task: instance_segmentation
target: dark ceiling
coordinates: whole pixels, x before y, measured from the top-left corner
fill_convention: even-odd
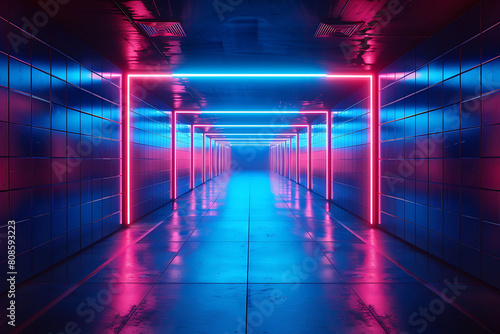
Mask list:
[[[378,71],[397,59],[479,2],[479,0],[230,0],[73,0],[61,6],[57,21],[124,70],[134,72],[221,73],[326,73]],[[328,83],[316,79],[298,80],[246,80],[178,79],[155,87],[154,93],[175,109],[197,110],[258,109],[277,110],[330,108],[362,84],[342,82]],[[317,27],[322,20],[356,22],[363,22],[361,28],[351,37],[314,38]],[[149,37],[139,23],[160,22],[180,22],[187,37]],[[39,0],[29,0],[36,5]]]
[[[73,0],[62,6],[56,20],[123,69],[137,70],[152,69],[174,70],[178,72],[212,71],[217,72],[233,68],[238,70],[265,69],[302,72],[331,72],[379,70],[395,60],[479,2],[479,0],[248,0]],[[353,37],[313,38],[320,21],[328,18],[348,21],[365,22]],[[188,37],[148,37],[136,23],[143,21],[179,21]],[[39,0],[29,0],[36,5]]]

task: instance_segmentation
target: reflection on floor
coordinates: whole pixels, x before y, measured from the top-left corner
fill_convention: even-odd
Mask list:
[[[374,229],[302,187],[276,174],[241,172],[221,176],[135,223],[41,274],[18,287],[17,302],[17,329],[27,333],[329,333],[478,333],[500,331],[500,292],[457,270],[419,251],[378,229]],[[3,317],[0,331],[11,331]],[[5,311],[7,296],[2,295],[1,304]]]

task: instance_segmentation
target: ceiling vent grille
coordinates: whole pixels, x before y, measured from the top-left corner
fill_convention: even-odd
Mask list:
[[[322,21],[319,25],[313,37],[325,38],[326,37],[350,37],[354,35],[362,26],[364,22],[353,22],[331,23],[323,23]]]
[[[142,22],[138,23],[150,37],[187,37],[180,23],[178,22]]]

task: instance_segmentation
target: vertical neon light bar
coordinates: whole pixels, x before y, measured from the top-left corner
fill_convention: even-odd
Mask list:
[[[176,200],[177,196],[177,166],[176,162],[177,158],[176,147],[176,122],[177,118],[176,113],[175,111],[172,111],[172,178],[171,182],[172,188],[172,199]]]
[[[277,155],[276,153],[277,159],[276,158],[277,164],[277,173],[280,174],[280,154],[279,156],[280,150],[279,151],[280,144],[277,144],[276,151],[277,149]]]
[[[194,189],[195,185],[195,163],[194,144],[194,126],[190,126],[191,142],[190,141],[191,146],[190,155],[191,155],[190,159],[191,165],[190,185],[191,189]]]
[[[288,178],[291,179],[292,177],[292,139],[291,137],[288,141],[288,145],[290,145],[288,149]]]
[[[299,133],[297,133],[296,136],[296,174],[297,183],[300,183],[300,159],[299,154],[300,148],[299,144],[300,142]]]
[[[274,171],[274,149],[272,145],[270,148],[270,170],[273,171]]]
[[[282,161],[282,175],[286,177],[286,145],[285,143],[281,143],[281,147]]]
[[[327,112],[326,117],[326,124],[327,128],[326,135],[327,136],[326,141],[326,176],[326,198],[327,200],[331,199],[332,188],[330,179],[331,173],[331,163],[330,165],[331,157],[331,137],[332,121],[331,114]]]
[[[210,137],[209,142],[209,179],[212,179],[212,148],[212,140]]]
[[[220,175],[221,173],[221,144],[218,143],[217,153],[218,159],[218,165],[217,172],[218,174],[216,175]]]
[[[312,189],[312,168],[311,157],[312,137],[312,130],[311,125],[308,125],[307,130],[308,130],[308,134],[307,141],[308,139],[307,148],[307,183],[308,189]]]
[[[285,162],[285,177],[289,178],[289,152],[288,141],[285,141],[284,144]]]
[[[378,224],[379,222],[378,218],[379,212],[379,102],[379,81],[375,80],[374,76],[370,76],[370,122],[371,120],[370,129],[370,208],[371,224]]]
[[[218,142],[214,141],[213,154],[213,165],[214,163],[213,170],[213,177],[216,177],[217,175],[217,143]]]
[[[206,160],[205,156],[206,134],[204,133],[203,132],[202,150],[202,183],[205,183],[206,181],[206,174],[205,176],[206,170]]]
[[[275,174],[277,169],[276,166],[276,146],[273,146],[273,167]]]
[[[281,143],[282,161],[282,175],[286,177],[286,145],[283,143]]]
[[[125,187],[126,201],[125,199],[126,204],[125,211],[126,209],[125,218],[125,222],[128,226],[131,222],[131,184],[130,180],[131,168],[130,143],[130,112],[131,108],[130,95],[130,77],[131,76],[127,75],[126,94],[126,102],[125,119],[124,117],[126,130],[124,131],[125,139],[124,137],[125,145],[125,183]]]
[[[126,74],[125,84],[121,88],[125,90],[122,94],[122,101],[124,98],[124,110],[122,110],[122,130],[121,128],[122,136],[122,197],[122,206],[123,214],[121,223],[127,225],[131,223],[131,219],[130,210],[131,206],[130,191],[130,107],[130,77]],[[123,76],[122,78],[122,84],[123,82]]]
[[[124,137],[124,115],[126,114],[126,110],[124,106],[125,105],[124,96],[127,96],[129,94],[124,94],[124,80],[123,75],[120,75],[119,105],[120,115],[120,121],[119,136],[120,140],[119,145],[119,156],[121,164],[120,165],[120,175],[123,176],[124,172],[124,150],[123,143],[125,142]],[[121,177],[120,188],[121,197],[120,204],[120,224],[124,224],[125,218],[124,218],[125,196],[123,195],[124,191],[124,179],[125,178]]]
[[[130,224],[130,208],[131,204],[130,191],[130,78],[155,78],[204,77],[319,77],[327,79],[370,79],[370,194],[370,223],[373,224],[379,222],[377,218],[379,209],[378,189],[379,149],[378,145],[379,131],[378,126],[379,120],[378,109],[379,105],[378,90],[378,81],[376,82],[373,75],[323,74],[128,74],[125,87],[125,113],[122,126],[126,128],[122,132],[124,164],[123,165],[123,190],[125,197],[123,201],[124,205],[124,220],[126,224]],[[173,164],[172,176],[173,200],[177,197],[176,145],[175,144],[176,119],[175,112],[172,112],[173,118],[172,140]],[[312,190],[311,148],[309,144],[308,151],[308,164],[307,168],[308,178],[308,188]],[[300,164],[297,163],[298,182],[300,182]],[[324,111],[304,111],[304,113],[324,113]],[[308,140],[310,143],[311,137],[310,126],[308,126]],[[210,164],[211,167],[210,174],[213,175],[212,160]],[[229,125],[229,127],[240,127],[240,125]],[[331,160],[327,164],[331,169]],[[256,124],[249,127],[258,127]],[[297,155],[299,150],[299,146],[297,146]],[[200,113],[198,112],[186,112],[189,113]],[[291,113],[302,113],[299,111]],[[209,149],[212,151],[211,144]],[[296,125],[300,127],[305,125]]]
[[[283,156],[282,147],[282,143],[280,143],[278,147],[278,152],[279,170],[279,174],[282,175],[283,175]]]

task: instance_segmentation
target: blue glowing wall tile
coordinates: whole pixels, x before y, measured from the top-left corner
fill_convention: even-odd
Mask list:
[[[393,78],[381,85],[381,178],[381,227],[391,232],[425,250],[464,270],[489,282],[495,274],[491,267],[497,254],[491,254],[495,249],[485,246],[485,239],[480,241],[481,230],[488,230],[488,235],[496,235],[490,228],[500,226],[500,214],[497,206],[500,201],[500,145],[500,102],[500,81],[494,77],[500,67],[500,52],[497,46],[500,29],[498,25],[479,36],[481,19],[489,26],[499,21],[483,9],[492,6],[492,2],[484,2],[481,16],[478,5],[424,43],[428,46],[418,47],[406,56],[420,60],[415,70],[406,71],[404,78],[400,76],[400,61],[395,62],[380,73],[382,78]],[[411,96],[415,96],[415,122],[411,119],[408,107]],[[428,92],[428,105],[424,95],[418,96],[423,91]],[[405,112],[401,113],[401,101],[405,101]],[[411,85],[401,95],[401,86]],[[403,172],[399,166],[414,166]],[[413,140],[416,148],[416,157],[412,154]],[[413,76],[417,93],[413,95]],[[393,105],[395,112],[388,112]],[[415,221],[417,229],[412,229]]]
[[[47,39],[50,34],[40,31],[37,37],[47,42],[64,40],[63,45],[50,45],[33,38],[17,48],[11,47],[9,51],[3,45],[5,38],[0,43],[0,171],[0,212],[19,223],[20,234],[30,233],[34,239],[22,238],[33,244],[21,244],[21,248],[27,252],[19,255],[19,262],[27,266],[22,279],[28,278],[89,244],[85,233],[80,233],[80,226],[96,221],[102,221],[104,210],[93,210],[93,202],[101,203],[103,193],[83,185],[82,179],[117,179],[106,195],[115,199],[113,207],[105,213],[119,218],[121,196],[119,182],[121,157],[119,152],[120,142],[120,90],[119,83],[104,79],[97,73],[84,68],[83,63],[92,63],[79,56],[89,54],[90,48],[60,27],[51,23],[50,29],[45,29],[58,34]],[[96,109],[103,108],[103,97],[107,98],[108,111],[105,115],[102,110],[98,114],[114,125],[107,130],[107,136],[113,144],[109,146],[112,156],[106,156],[107,172],[103,173],[103,149],[102,138],[105,132],[102,126],[95,128],[102,133],[92,132],[93,123],[104,123],[102,119],[97,122],[93,122],[92,107],[81,103],[84,97],[91,102],[94,97]],[[83,73],[91,77],[99,77],[99,83],[107,87],[105,96],[93,96],[79,88],[83,85],[90,92],[92,85],[81,78]],[[0,32],[11,31],[21,34],[20,30],[0,17]],[[15,11],[25,14],[33,10],[29,5],[19,3]],[[119,221],[113,218],[114,222],[107,234],[119,228]],[[95,63],[103,63],[102,57],[94,52]],[[83,243],[80,245],[80,234],[84,234]],[[73,230],[72,237],[68,238],[69,229]],[[80,57],[78,61],[72,60],[72,56]],[[114,66],[115,75],[121,75]],[[79,204],[86,203],[83,211]],[[103,237],[105,233],[95,235]]]

